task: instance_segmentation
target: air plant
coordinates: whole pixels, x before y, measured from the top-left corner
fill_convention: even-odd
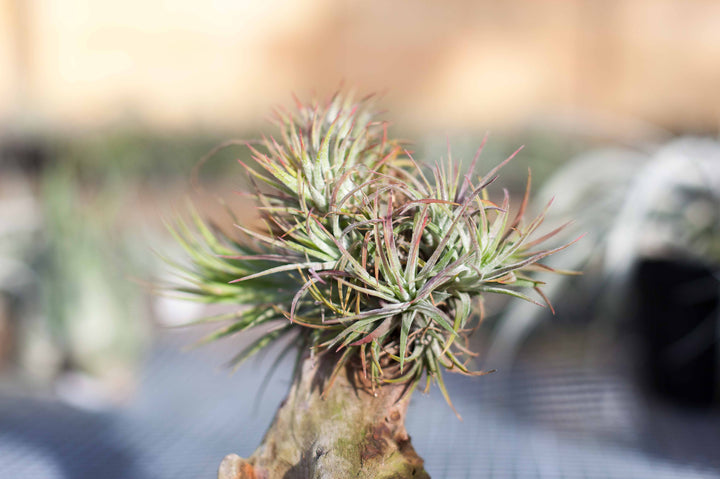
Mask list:
[[[191,224],[179,221],[170,229],[193,261],[184,271],[191,285],[176,290],[197,301],[238,305],[237,311],[200,321],[227,320],[227,324],[200,341],[208,342],[263,326],[264,334],[232,358],[235,366],[272,342],[292,334],[296,345],[314,355],[335,354],[336,360],[324,389],[324,397],[343,367],[352,363],[369,389],[376,391],[388,384],[401,384],[409,391],[424,377],[438,385],[449,404],[450,400],[442,378],[443,369],[470,375],[486,374],[468,367],[474,353],[468,348],[468,336],[482,317],[484,293],[502,294],[541,304],[520,290],[534,288],[540,301],[546,300],[532,271],[550,269],[539,261],[564,248],[540,249],[540,244],[563,228],[534,239],[544,214],[526,223],[523,217],[529,197],[530,179],[518,212],[511,216],[508,191],[499,203],[490,200],[487,188],[496,180],[498,170],[515,156],[516,152],[482,177],[474,173],[482,147],[464,173],[452,156],[431,166],[420,166],[401,142],[388,136],[387,123],[377,120],[368,98],[357,102],[337,94],[326,105],[297,103],[294,111],[279,110],[274,117],[279,134],[248,145],[254,164],[241,163],[254,187],[253,195],[266,229],[258,230],[236,223],[241,239],[234,238],[205,223],[195,212]]]

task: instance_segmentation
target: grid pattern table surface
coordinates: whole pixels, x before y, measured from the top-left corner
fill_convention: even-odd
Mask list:
[[[474,379],[446,374],[446,382],[462,421],[458,420],[437,390],[414,396],[409,410],[407,426],[417,451],[425,459],[428,472],[436,479],[489,478],[588,478],[609,479],[720,478],[720,413],[690,412],[643,401],[626,378],[619,375],[558,363],[554,364],[521,364],[512,370]],[[217,352],[182,353],[176,341],[161,341],[146,361],[136,396],[124,407],[102,412],[83,411],[52,399],[0,393],[0,478],[82,479],[89,478],[173,479],[215,477],[219,461],[230,452],[248,457],[258,444],[289,384],[290,359],[283,363],[260,399],[256,393],[265,376],[259,372],[273,361],[250,362],[231,376],[221,367]]]

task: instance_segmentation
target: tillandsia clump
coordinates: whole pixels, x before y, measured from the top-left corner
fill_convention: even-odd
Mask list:
[[[533,270],[549,270],[539,261],[561,249],[537,249],[561,228],[539,238],[531,238],[543,221],[543,214],[529,222],[522,220],[528,202],[530,181],[517,214],[511,215],[508,191],[499,204],[490,200],[487,189],[496,179],[496,173],[515,153],[483,176],[474,173],[480,150],[468,170],[462,171],[450,156],[431,167],[418,165],[401,141],[388,137],[387,123],[376,119],[371,101],[337,95],[325,104],[297,102],[295,110],[276,112],[277,135],[249,145],[254,163],[243,165],[254,187],[253,195],[266,228],[259,230],[236,224],[242,239],[230,238],[194,214],[192,226],[180,221],[171,229],[193,261],[185,272],[193,285],[176,290],[202,301],[239,305],[239,310],[213,319],[229,323],[202,340],[208,342],[254,328],[263,328],[264,334],[232,359],[235,365],[278,339],[291,334],[301,356],[293,386],[260,448],[247,461],[231,455],[222,464],[220,477],[423,477],[422,461],[413,451],[403,424],[410,393],[421,379],[436,383],[450,404],[443,378],[444,369],[471,375],[485,374],[471,370],[468,337],[482,317],[484,293],[503,294],[538,303],[520,290],[534,289],[542,301],[541,284],[530,276]]]

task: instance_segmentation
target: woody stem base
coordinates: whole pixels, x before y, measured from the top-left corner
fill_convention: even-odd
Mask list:
[[[361,373],[355,368],[346,365],[339,372],[330,388],[325,388],[338,358],[328,353],[314,360],[305,359],[285,401],[281,405],[259,448],[247,460],[230,453],[220,464],[218,479],[241,479],[378,478],[383,479],[430,478],[423,468],[423,461],[414,450],[404,425],[410,394],[403,395],[406,385],[385,385],[373,391],[361,385]]]

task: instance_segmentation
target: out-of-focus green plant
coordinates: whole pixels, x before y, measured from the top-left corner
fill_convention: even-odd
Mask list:
[[[66,367],[101,377],[124,369],[131,370],[147,342],[148,317],[140,287],[131,281],[131,276],[139,274],[130,264],[140,265],[140,252],[135,250],[119,227],[120,209],[128,186],[109,177],[96,191],[78,182],[72,169],[57,166],[44,171],[39,188],[43,219],[42,237],[43,243],[42,252],[35,266],[42,303],[42,314],[48,327],[50,339]]]
[[[632,291],[631,283],[637,266],[644,258],[667,258],[690,261],[716,268],[720,261],[720,144],[713,140],[694,138],[681,138],[649,151],[614,148],[591,151],[578,156],[551,176],[537,196],[539,202],[555,197],[553,208],[547,219],[559,222],[575,219],[568,233],[587,232],[587,239],[566,254],[555,256],[547,262],[554,268],[580,270],[586,273],[573,287],[569,287],[570,278],[559,278],[545,289],[551,300],[559,299],[565,291],[572,290],[575,303],[585,310],[592,303],[593,314],[580,315],[587,320],[601,314],[607,320],[615,321],[626,317]],[[489,355],[496,364],[510,361],[523,341],[541,320],[535,309],[515,302],[504,313]]]
[[[249,146],[255,164],[243,164],[256,189],[254,195],[267,229],[259,231],[237,224],[243,239],[232,239],[193,214],[192,225],[180,221],[170,228],[193,262],[182,269],[191,286],[175,290],[197,301],[240,305],[238,311],[201,321],[228,320],[229,324],[203,339],[204,343],[260,326],[273,326],[232,360],[235,365],[285,334],[295,333],[296,343],[315,352],[343,351],[334,373],[355,358],[375,387],[387,382],[415,383],[423,376],[438,383],[447,400],[441,370],[450,369],[467,374],[484,374],[467,368],[472,355],[466,338],[482,315],[482,298],[485,293],[503,294],[540,304],[520,290],[532,288],[544,299],[539,282],[531,277],[532,270],[549,270],[540,261],[565,247],[538,250],[538,246],[561,229],[531,240],[543,220],[543,213],[528,223],[524,219],[530,183],[517,215],[511,215],[508,191],[499,205],[490,201],[487,189],[496,179],[497,172],[515,153],[483,176],[475,176],[476,157],[468,171],[462,172],[448,152],[448,158],[431,167],[419,166],[400,142],[389,137],[386,124],[375,117],[368,101],[353,102],[350,98],[335,96],[327,105],[298,103],[294,112],[279,111],[276,116],[278,135]]]

